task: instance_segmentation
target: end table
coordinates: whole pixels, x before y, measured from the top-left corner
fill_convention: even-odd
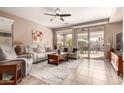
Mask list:
[[[9,61],[5,62],[1,62],[0,65],[0,85],[15,85],[19,83],[20,81],[21,83],[22,77],[22,61]],[[3,74],[8,74],[12,76],[10,80],[3,80]]]

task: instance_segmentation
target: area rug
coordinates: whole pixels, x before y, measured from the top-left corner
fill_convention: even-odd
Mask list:
[[[62,83],[67,76],[73,71],[75,71],[77,67],[81,64],[81,61],[79,60],[71,60],[67,62],[64,62],[60,64],[57,66],[52,64],[48,64],[47,61],[44,61],[37,64],[33,64],[32,70],[31,70],[30,74],[39,79],[43,80],[49,84],[53,84],[55,85],[62,84]]]

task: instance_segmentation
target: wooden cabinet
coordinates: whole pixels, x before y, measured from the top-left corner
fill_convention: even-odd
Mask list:
[[[22,61],[11,61],[7,62],[1,62],[0,65],[0,85],[15,85],[19,83],[22,79]],[[4,74],[8,74],[12,76],[10,80],[3,80],[3,76]]]
[[[122,55],[116,54],[118,53],[111,52],[111,63],[114,68],[117,72],[118,75],[123,74],[123,62]]]

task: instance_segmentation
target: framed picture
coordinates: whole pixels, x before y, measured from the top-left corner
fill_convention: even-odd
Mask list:
[[[0,23],[0,45],[6,44],[9,45],[13,45],[13,31],[14,21],[13,20],[2,17],[0,17],[0,20],[2,20]]]
[[[43,38],[43,33],[40,31],[33,30],[32,37],[33,44],[34,43],[41,42]]]

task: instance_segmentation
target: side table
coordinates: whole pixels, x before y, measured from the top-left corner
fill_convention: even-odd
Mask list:
[[[0,85],[15,85],[19,83],[20,81],[21,83],[22,77],[22,61],[10,61],[6,62],[1,62],[0,65]],[[5,80],[2,78],[5,78],[4,74],[5,75],[6,74],[11,75],[11,79],[9,80]]]

